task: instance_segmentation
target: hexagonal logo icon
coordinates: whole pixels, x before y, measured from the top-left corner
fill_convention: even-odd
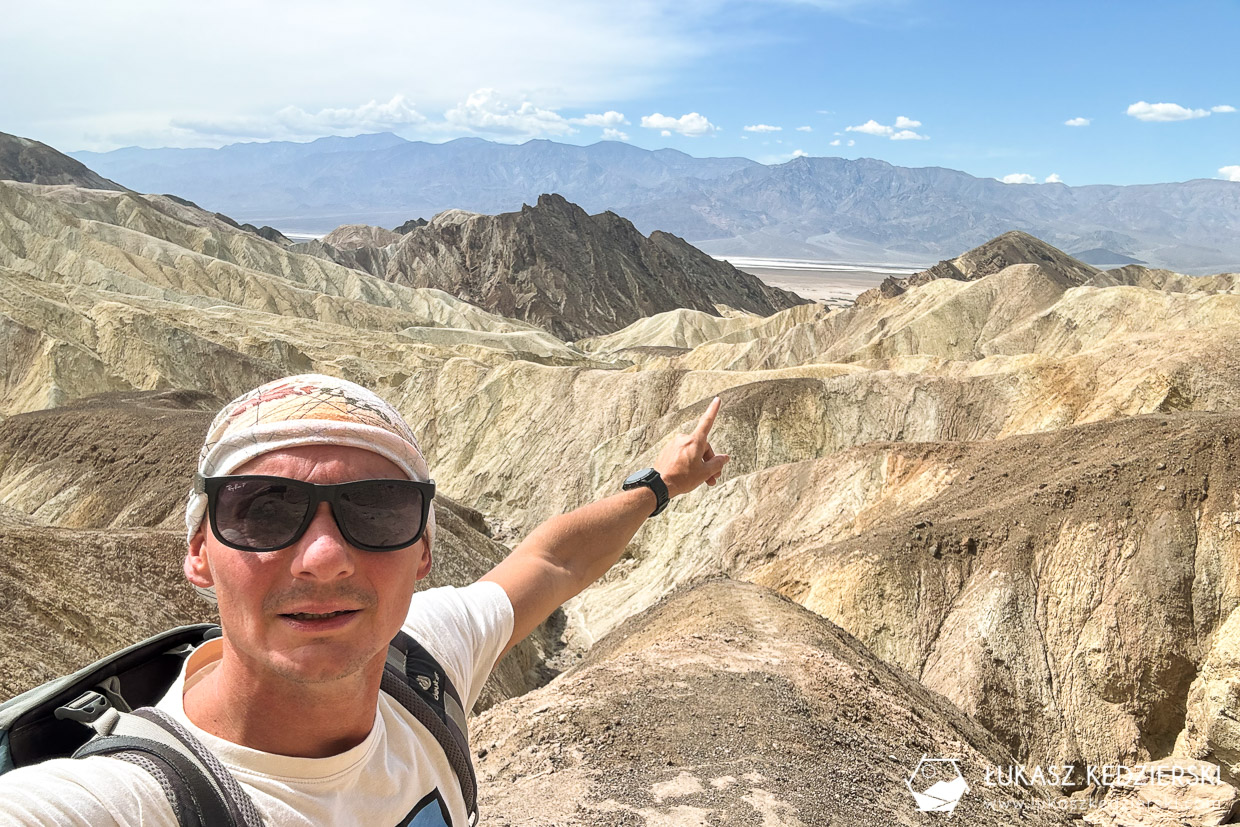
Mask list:
[[[906,785],[913,796],[919,811],[926,812],[945,812],[952,815],[958,803],[970,788],[960,769],[959,759],[951,758],[932,758],[924,755],[906,781]]]

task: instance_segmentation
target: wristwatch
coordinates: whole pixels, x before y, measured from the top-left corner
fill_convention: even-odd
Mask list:
[[[656,507],[650,516],[657,516],[667,507],[670,501],[670,496],[667,488],[658,471],[653,468],[649,467],[637,471],[628,476],[623,483],[622,490],[628,490],[641,487],[647,487],[655,494],[657,503]]]

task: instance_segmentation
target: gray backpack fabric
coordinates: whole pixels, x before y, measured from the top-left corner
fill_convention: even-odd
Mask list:
[[[183,827],[258,827],[263,823],[255,805],[229,772],[194,736],[154,706],[176,679],[185,658],[200,644],[220,635],[219,626],[202,624],[175,628],[121,650],[77,672],[35,688],[0,705],[0,773],[53,758],[106,755],[138,765],[155,777]],[[477,784],[470,754],[463,701],[444,670],[422,645],[402,631],[391,642],[380,689],[393,697],[432,733],[447,757],[460,783],[471,825],[477,823]]]

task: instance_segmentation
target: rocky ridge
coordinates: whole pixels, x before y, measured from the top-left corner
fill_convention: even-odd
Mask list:
[[[97,174],[80,162],[40,142],[0,132],[0,180],[7,180],[46,185],[71,185],[85,188],[124,191],[125,187]]]
[[[1067,824],[1048,799],[1024,788],[986,785],[985,767],[1003,766],[1008,756],[984,729],[904,673],[883,663],[839,628],[766,589],[717,578],[677,592],[599,641],[586,659],[543,688],[487,711],[476,720],[472,736],[479,748],[480,800],[488,802],[486,818],[501,826],[628,824],[667,825],[916,825],[925,823],[905,783],[924,755],[956,756],[969,788],[952,816],[963,824],[1010,825],[1012,810],[1025,810],[1025,824]]]

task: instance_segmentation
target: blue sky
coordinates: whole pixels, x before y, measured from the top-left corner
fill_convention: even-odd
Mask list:
[[[232,0],[203,3],[115,0],[105,4],[49,0],[12,9],[0,37],[0,130],[36,138],[64,150],[149,146],[217,146],[243,140],[309,140],[323,135],[392,131],[411,139],[441,141],[466,135],[513,142],[539,137],[584,144],[608,137],[648,148],[673,147],[697,156],[740,155],[775,164],[799,154],[878,158],[903,166],[945,166],[988,177],[1041,182],[1054,175],[1067,184],[1142,183],[1240,176],[1240,111],[1240,72],[1232,55],[1240,28],[1240,2],[931,2],[927,0],[703,0],[606,2],[460,0],[451,4],[365,0],[346,7],[326,0],[253,4]]]

